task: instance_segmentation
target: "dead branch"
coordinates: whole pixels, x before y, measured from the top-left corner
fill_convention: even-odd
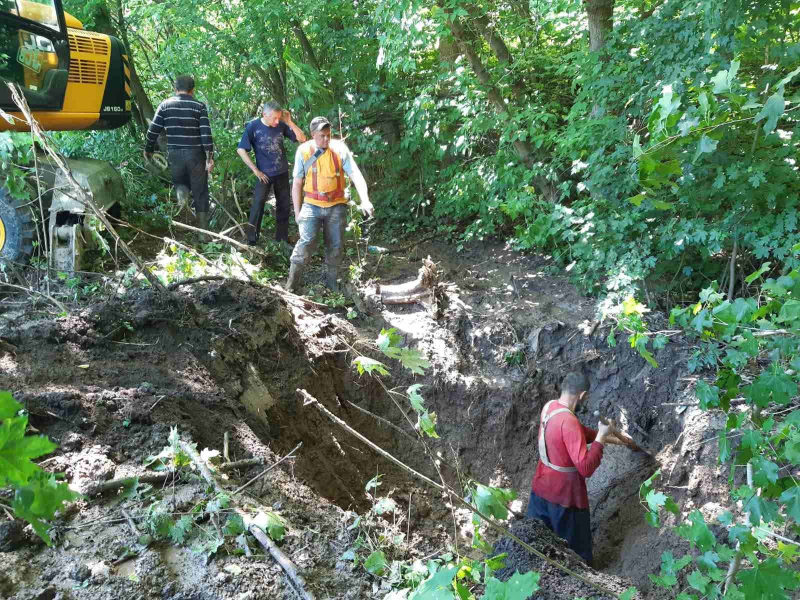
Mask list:
[[[79,201],[90,208],[92,212],[103,224],[131,262],[142,272],[155,290],[163,297],[167,299],[172,299],[172,295],[149,269],[144,266],[138,257],[119,236],[107,217],[96,205],[92,197],[77,181],[62,157],[52,148],[52,144],[44,134],[39,124],[33,117],[20,87],[13,83],[7,82],[14,102],[20,109],[27,121],[33,135],[37,137],[42,147],[62,172],[76,192]]]
[[[307,585],[303,577],[297,571],[297,569],[293,562],[279,549],[275,545],[269,538],[265,532],[255,525],[251,525],[248,530],[256,539],[270,554],[273,558],[281,567],[294,585],[299,596],[304,600],[315,600],[315,596],[306,590]]]
[[[302,445],[301,441],[291,452],[263,471],[249,481],[238,488],[231,494],[231,498],[241,492],[253,483],[265,475],[284,461],[290,458],[294,458],[294,454],[299,450]]]
[[[264,459],[260,457],[245,459],[220,465],[219,470],[222,472],[238,469],[247,468],[254,466],[264,465]]]
[[[200,282],[209,281],[215,281],[229,279],[225,276],[215,275],[208,275],[206,276],[201,276],[187,279],[169,284],[166,288],[171,291],[181,286],[185,285],[189,285]]]
[[[250,252],[266,258],[268,254],[254,246],[249,246],[239,242],[225,235],[207,230],[202,229],[183,223],[177,221],[173,221],[172,224],[181,228],[213,237],[223,241],[241,250]]]
[[[0,282],[0,286],[7,287],[23,291],[24,292],[41,296],[46,299],[57,307],[61,312],[66,313],[67,311],[66,307],[60,302],[51,296],[42,292],[14,284],[4,282]]]
[[[296,566],[282,551],[278,549],[265,533],[255,525],[251,525],[249,531],[270,554],[284,571],[294,585],[299,595],[305,600],[315,600],[314,596],[306,591],[306,582],[298,573]],[[221,495],[227,493],[217,481],[205,463],[191,444],[181,440],[180,447],[189,457],[200,473],[210,486],[212,486],[216,493]],[[302,441],[295,449],[264,472],[259,477],[278,465],[289,457],[301,447]],[[246,487],[249,483],[233,493],[231,497]]]
[[[156,485],[162,485],[166,483],[177,474],[174,472],[161,473],[163,474],[152,475],[132,476],[94,484],[89,487],[84,494],[89,497],[115,490],[132,485],[138,479],[138,483]]]
[[[456,503],[470,510],[479,516],[490,526],[541,559],[557,568],[563,572],[604,593],[613,597],[619,596],[615,593],[577,573],[524,542],[505,528],[464,500],[460,494],[445,484],[440,484],[419,473],[398,459],[369,440],[332,413],[305,390],[298,389],[296,390],[304,399],[304,405],[313,405],[332,421],[367,445],[383,457],[397,465],[410,474],[439,490],[445,492],[452,502]]]

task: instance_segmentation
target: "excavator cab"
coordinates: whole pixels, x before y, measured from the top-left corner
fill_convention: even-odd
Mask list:
[[[56,131],[115,129],[124,125],[131,119],[130,71],[127,53],[121,41],[113,36],[86,31],[81,22],[64,11],[61,0],[0,0],[0,108],[12,119],[0,118],[0,131],[28,131],[29,127],[24,117],[12,100],[8,82],[20,86],[34,117],[45,130]],[[37,176],[46,184],[42,188],[55,191],[44,198],[45,210],[49,210],[48,223],[50,262],[53,267],[66,271],[77,270],[83,246],[88,236],[84,235],[84,216],[88,209],[72,198],[61,174],[44,160]],[[36,218],[32,211],[40,204],[24,198],[14,198],[4,187],[0,192],[0,261],[24,262],[32,252]],[[88,189],[97,205],[105,209],[124,200],[124,189],[121,178],[110,164],[100,161],[77,160],[68,162],[75,178]]]
[[[35,118],[47,130],[113,129],[126,124],[131,118],[130,72],[127,53],[121,41],[113,36],[86,31],[80,21],[63,11],[61,0],[0,0],[0,108],[16,117],[13,125],[0,120],[0,130],[27,130],[27,125],[12,101],[7,82],[16,83],[21,87]]]

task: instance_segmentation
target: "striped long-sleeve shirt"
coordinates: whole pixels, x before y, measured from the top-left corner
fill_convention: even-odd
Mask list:
[[[145,152],[153,152],[159,135],[166,128],[168,148],[203,148],[209,157],[213,155],[213,139],[207,111],[205,104],[194,99],[191,95],[179,93],[172,97],[165,100],[160,104],[148,129],[145,147]]]

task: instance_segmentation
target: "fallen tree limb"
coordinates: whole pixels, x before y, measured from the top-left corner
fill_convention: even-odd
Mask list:
[[[369,440],[327,409],[315,398],[302,388],[296,390],[304,399],[304,405],[313,405],[332,421],[361,441],[385,458],[422,481],[447,494],[450,500],[468,509],[482,518],[488,525],[509,538],[539,558],[570,576],[575,578],[605,594],[619,598],[617,594],[577,573],[524,542],[505,528],[464,500],[455,490],[444,484],[440,484],[421,474]]]
[[[94,484],[89,487],[85,493],[86,496],[91,496],[117,490],[132,485],[136,480],[139,483],[155,485],[162,485],[166,483],[171,479],[175,477],[176,472],[168,472],[160,474],[152,475],[132,476]]]
[[[251,525],[248,530],[264,548],[269,552],[272,557],[280,566],[292,582],[299,596],[304,600],[315,600],[314,596],[306,590],[307,585],[303,577],[298,573],[295,565],[272,541],[265,532],[256,525]]]
[[[179,287],[184,285],[188,285],[200,282],[209,281],[215,281],[228,279],[229,278],[224,276],[218,275],[209,275],[205,276],[201,276],[187,279],[169,284],[166,288],[171,291]]]
[[[304,600],[315,600],[314,596],[306,590],[306,582],[299,574],[297,568],[291,560],[279,549],[275,545],[263,531],[255,525],[251,525],[248,530],[270,554],[283,570],[294,586],[297,593]],[[187,455],[203,477],[216,493],[222,495],[226,493],[192,445],[182,440],[179,443],[181,448]],[[302,446],[302,442],[286,456],[281,459],[248,483],[238,489],[230,495],[231,498],[245,487],[277,466],[288,458]]]

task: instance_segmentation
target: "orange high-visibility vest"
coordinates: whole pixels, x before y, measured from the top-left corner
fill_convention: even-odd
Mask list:
[[[305,201],[311,204],[325,208],[348,202],[345,196],[345,181],[341,158],[338,152],[330,147],[318,158],[311,168],[311,173],[305,173],[304,190]],[[311,140],[301,147],[301,152],[304,162],[310,159],[317,149]]]

